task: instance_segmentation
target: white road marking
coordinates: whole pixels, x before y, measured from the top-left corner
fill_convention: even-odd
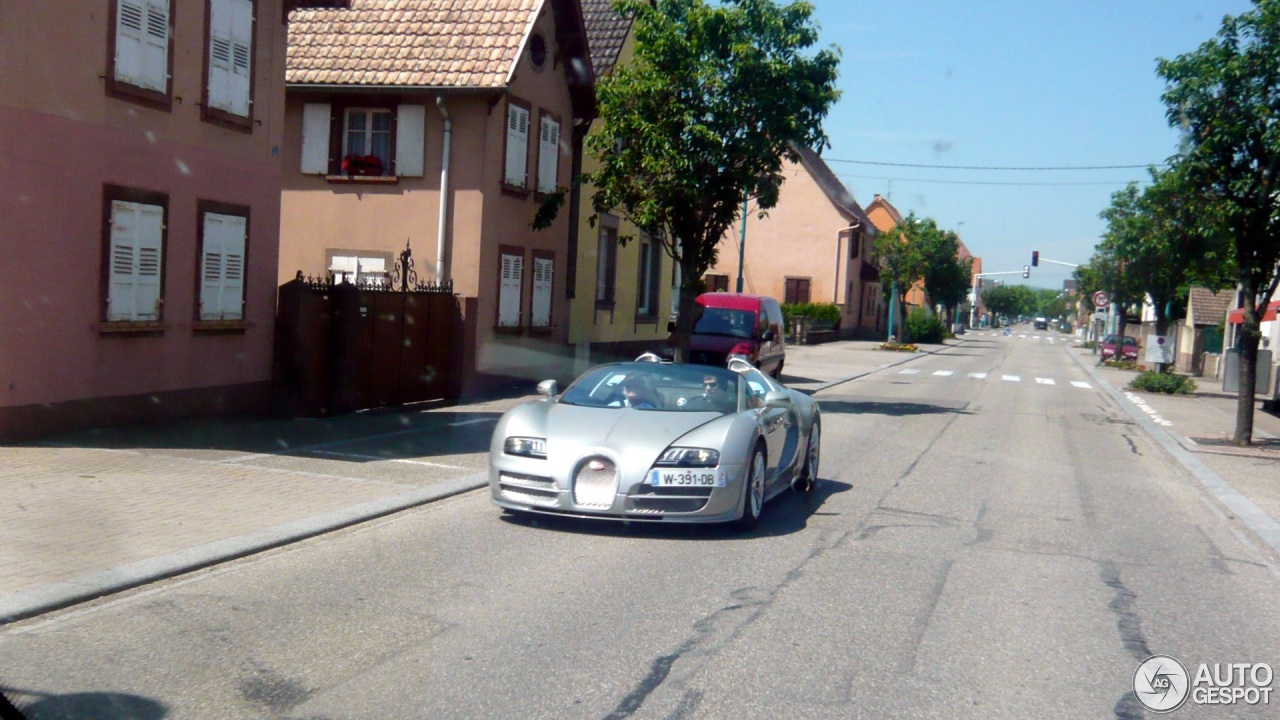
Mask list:
[[[970,378],[977,379],[981,380],[986,378],[986,373],[969,373],[968,377]]]
[[[1078,381],[1072,381],[1071,384],[1076,387],[1086,389],[1091,389],[1091,385],[1089,383]]]
[[[1054,385],[1056,384],[1054,380],[1049,378],[1041,378],[1037,377],[1035,381],[1039,384],[1048,385]]]
[[[902,371],[898,374],[908,375],[919,374],[921,370],[915,369],[907,369]]]
[[[357,460],[393,462],[456,470],[466,470],[471,469],[466,467],[416,460],[384,457],[364,454],[317,450],[311,450],[312,454]]]
[[[474,419],[449,423],[449,427],[456,427],[489,422],[496,422],[497,418],[478,418]]]
[[[1002,380],[1012,382],[1020,382],[1020,377],[1015,375],[1002,375]]]
[[[949,376],[953,374],[953,371],[945,370],[941,370],[933,373],[934,376]]]

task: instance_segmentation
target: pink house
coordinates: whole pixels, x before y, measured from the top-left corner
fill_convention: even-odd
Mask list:
[[[4,259],[0,269],[0,441],[26,438],[77,427],[214,412],[265,409],[269,399],[282,167],[284,61],[287,10],[303,2],[279,0],[84,0],[73,3],[34,2],[6,3],[0,11],[0,167],[6,192],[0,193],[0,245]]]
[[[387,283],[397,255],[409,245],[421,280],[451,283],[465,310],[463,392],[509,378],[537,379],[571,373],[568,345],[569,291],[573,286],[577,225],[572,210],[562,211],[547,230],[530,228],[543,199],[568,191],[578,167],[585,126],[594,114],[594,80],[579,0],[351,0],[348,8],[294,12],[290,22],[285,129],[280,156],[285,173],[278,280],[283,283],[298,273],[359,283]]]

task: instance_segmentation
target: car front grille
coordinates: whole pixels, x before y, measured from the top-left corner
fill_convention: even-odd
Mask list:
[[[610,460],[599,455],[585,459],[578,467],[573,482],[573,500],[576,506],[587,508],[606,509],[612,506],[617,491],[618,481],[617,466]]]

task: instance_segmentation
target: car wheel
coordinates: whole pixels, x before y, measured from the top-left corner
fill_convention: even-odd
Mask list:
[[[793,486],[795,490],[801,493],[810,493],[814,488],[818,480],[818,475],[820,455],[820,443],[821,439],[820,422],[815,418],[808,441],[805,461],[800,474]]]
[[[765,480],[766,470],[765,455],[762,448],[757,447],[748,466],[743,495],[742,515],[737,524],[740,529],[748,531],[755,529],[758,525],[763,509],[765,494]]]

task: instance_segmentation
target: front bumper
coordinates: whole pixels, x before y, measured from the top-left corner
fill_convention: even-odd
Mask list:
[[[726,479],[724,487],[655,487],[644,482],[648,471],[639,476],[623,471],[617,490],[606,508],[597,502],[587,507],[574,502],[573,478],[547,476],[544,462],[504,456],[490,462],[489,479],[492,500],[498,506],[512,510],[574,517],[632,521],[654,521],[688,523],[712,523],[736,520],[741,513],[745,464],[721,464],[715,472],[724,472]]]

